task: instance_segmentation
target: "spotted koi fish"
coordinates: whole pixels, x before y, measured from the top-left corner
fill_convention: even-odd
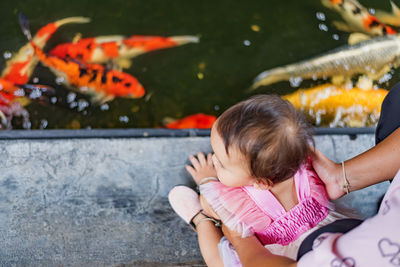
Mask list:
[[[151,51],[183,45],[189,43],[195,43],[199,41],[198,37],[192,36],[174,36],[170,37],[152,36],[145,36],[133,35],[133,36],[126,38],[122,36],[104,36],[92,38],[87,38],[81,39],[77,42],[61,44],[52,49],[49,54],[52,55],[64,58],[69,58],[79,60],[88,63],[105,63],[111,60],[125,59],[132,58]],[[129,64],[125,67],[129,67],[130,63]]]
[[[206,129],[210,129],[216,120],[216,117],[212,115],[208,115],[200,113],[192,115],[191,115],[181,119],[177,120],[166,119],[167,123],[164,124],[165,127],[171,129],[186,129],[191,128]]]
[[[86,64],[74,60],[48,55],[33,42],[30,36],[29,23],[28,19],[21,13],[19,16],[19,21],[22,29],[35,51],[36,57],[58,77],[62,78],[65,85],[77,90],[81,93],[86,94],[93,95],[93,102],[100,103],[104,103],[117,97],[138,98],[142,97],[145,93],[143,86],[132,76],[126,73],[114,70],[110,70],[99,64]]]
[[[340,30],[351,32],[359,32],[364,33],[371,36],[380,36],[385,35],[396,34],[397,32],[392,28],[379,21],[376,17],[369,13],[367,9],[360,4],[357,0],[322,0],[322,4],[327,7],[338,12],[346,23],[334,21],[334,25]]]
[[[328,125],[331,127],[363,127],[375,125],[378,121],[381,110],[381,105],[389,90],[382,89],[370,89],[368,90],[356,88],[352,88],[348,89],[343,87],[339,87],[331,84],[326,84],[308,89],[301,89],[291,94],[282,97],[292,103],[295,108],[302,112],[318,126],[323,125]]]
[[[28,43],[21,48],[19,50],[11,59],[7,61],[6,66],[1,75],[2,78],[15,83],[20,84],[26,84],[29,80],[39,60],[34,56],[34,50],[31,44]],[[60,27],[66,24],[73,23],[86,23],[90,21],[90,19],[82,17],[68,17],[46,25],[39,30],[35,35],[32,40],[39,48],[43,49],[51,35]]]

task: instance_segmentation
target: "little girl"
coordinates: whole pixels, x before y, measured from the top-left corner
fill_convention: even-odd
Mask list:
[[[238,103],[223,113],[214,124],[211,131],[211,145],[215,154],[206,158],[199,152],[198,159],[190,157],[193,166],[185,166],[198,185],[203,198],[202,205],[205,212],[191,218],[199,225],[202,221],[211,220],[210,215],[219,219],[231,229],[241,233],[243,237],[255,234],[263,245],[274,254],[282,255],[295,259],[297,255],[297,251],[303,239],[316,228],[330,223],[343,216],[332,211],[324,186],[312,168],[309,160],[313,143],[311,127],[290,103],[277,96],[260,95]],[[222,238],[218,245],[221,259],[225,266],[241,266],[237,255],[227,240]],[[173,188],[170,195],[170,204],[179,215],[179,206],[174,200]],[[212,243],[199,240],[203,255],[213,250],[202,248]],[[201,219],[195,218],[203,215]]]

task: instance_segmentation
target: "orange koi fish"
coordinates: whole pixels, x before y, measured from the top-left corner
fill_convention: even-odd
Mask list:
[[[301,111],[314,122],[317,126],[322,125],[328,125],[332,127],[342,127],[346,126],[355,127],[363,127],[375,125],[380,117],[381,105],[389,90],[382,89],[371,89],[367,90],[356,88],[347,89],[330,84],[326,84],[307,89],[301,89],[291,94],[282,97],[292,103],[295,108]]]
[[[48,55],[41,50],[32,40],[31,44],[35,51],[35,54],[41,62],[41,63],[50,68],[56,76],[63,78],[63,83],[72,88],[77,90],[81,93],[94,95],[92,101],[100,103],[104,103],[117,97],[139,98],[143,96],[145,91],[142,85],[132,76],[126,73],[114,70],[109,70],[99,64],[85,64],[72,60]],[[27,38],[31,40],[29,28],[29,21],[24,15],[20,14],[19,19],[22,29]]]
[[[31,44],[29,42],[21,48],[11,59],[7,61],[6,66],[1,75],[1,77],[9,81],[20,84],[26,84],[30,78],[38,62],[38,59],[34,55],[34,50]],[[86,23],[90,21],[90,19],[82,17],[68,17],[46,25],[39,30],[35,35],[32,40],[39,48],[43,49],[51,35],[61,26],[71,23]]]
[[[394,29],[386,25],[381,22],[374,16],[369,13],[367,9],[360,4],[357,0],[322,0],[322,4],[327,7],[338,12],[342,17],[346,23],[334,21],[334,25],[340,30],[351,32],[359,32],[364,33],[371,36],[377,36],[388,35],[397,33]]]
[[[105,63],[111,60],[126,58],[132,58],[145,53],[155,50],[169,48],[186,44],[198,42],[198,37],[192,36],[174,36],[170,37],[152,36],[145,36],[133,35],[133,36],[126,38],[122,36],[103,36],[91,38],[85,38],[73,43],[67,43],[58,45],[48,53],[52,55],[64,58],[69,58],[79,60],[88,63]]]
[[[206,129],[210,129],[216,120],[216,116],[203,114],[202,113],[198,113],[198,114],[191,115],[184,118],[178,120],[174,120],[169,122],[164,125],[166,128],[173,129],[186,129],[191,128]],[[170,119],[165,119],[168,120],[172,120]]]

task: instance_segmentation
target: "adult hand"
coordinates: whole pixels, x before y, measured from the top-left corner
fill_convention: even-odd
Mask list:
[[[318,150],[314,148],[314,153],[312,159],[312,164],[314,169],[320,178],[324,183],[327,191],[328,197],[333,200],[337,199],[344,195],[343,185],[344,183],[342,169],[341,164],[338,164],[329,159],[328,157]]]

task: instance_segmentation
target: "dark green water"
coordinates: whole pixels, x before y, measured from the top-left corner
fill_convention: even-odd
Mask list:
[[[74,102],[81,103],[90,102],[87,96],[78,94],[72,105],[68,101],[69,90],[55,83],[55,78],[48,69],[38,66],[33,77],[38,77],[41,84],[49,84],[57,89],[57,103],[44,105],[32,102],[28,107],[32,129],[43,128],[44,124],[47,129],[76,127],[85,128],[136,128],[159,127],[165,117],[178,118],[200,112],[216,115],[235,103],[250,96],[245,90],[250,86],[254,77],[262,71],[270,68],[308,58],[337,47],[346,43],[348,34],[335,29],[331,23],[340,16],[322,6],[319,0],[253,0],[243,1],[221,0],[202,0],[198,1],[184,0],[163,1],[159,0],[71,0],[67,1],[47,0],[23,0],[13,1],[5,0],[0,2],[1,26],[0,53],[16,51],[27,42],[20,29],[17,17],[18,12],[23,12],[30,20],[33,32],[48,23],[69,16],[86,16],[92,19],[91,23],[80,25],[67,25],[60,28],[47,44],[46,51],[60,42],[70,42],[76,33],[81,33],[85,37],[92,37],[102,35],[195,35],[200,36],[200,43],[156,51],[134,58],[132,67],[124,71],[133,75],[142,83],[146,90],[146,96],[141,99],[116,99],[108,103],[107,110],[103,107],[91,105],[79,111]],[[282,82],[258,89],[255,93],[275,93],[283,95],[296,90],[290,86],[289,82]],[[390,1],[366,0],[361,3],[367,7],[385,10],[390,10]],[[381,86],[388,89],[399,81],[399,74],[397,71],[389,82]],[[325,14],[326,20],[321,22],[316,16],[317,11]],[[312,82],[306,81],[300,86],[307,87],[324,81]],[[327,25],[328,31],[320,30],[320,24]],[[4,68],[5,60],[1,56],[0,67]],[[252,30],[252,25],[259,26],[259,32]],[[199,79],[199,72],[204,78]],[[332,37],[337,34],[338,40]]]

